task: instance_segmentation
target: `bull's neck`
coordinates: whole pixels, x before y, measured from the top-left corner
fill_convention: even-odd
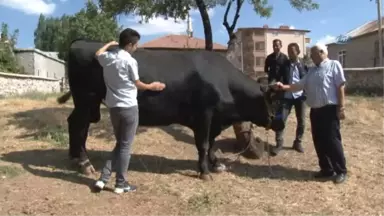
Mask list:
[[[248,118],[252,116],[256,110],[260,109],[259,105],[264,101],[263,95],[260,89],[260,84],[241,73],[234,77],[231,81],[231,90],[234,100],[236,109],[241,118]]]

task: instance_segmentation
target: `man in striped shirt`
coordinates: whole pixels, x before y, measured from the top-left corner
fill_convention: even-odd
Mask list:
[[[297,83],[289,85],[285,85],[280,82],[276,83],[273,87],[288,91],[295,92],[304,89],[307,95],[306,103],[311,108],[310,113],[310,117],[312,132],[312,136],[317,155],[319,160],[320,172],[316,173],[315,178],[334,178],[334,183],[341,183],[345,181],[347,171],[340,130],[340,120],[345,118],[344,108],[345,100],[344,86],[346,81],[342,67],[339,61],[327,59],[328,54],[327,47],[322,44],[317,44],[311,48],[311,57],[315,65],[314,67],[310,68],[308,74]]]

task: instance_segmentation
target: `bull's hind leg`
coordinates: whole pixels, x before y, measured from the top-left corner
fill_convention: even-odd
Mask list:
[[[88,110],[84,110],[75,108],[70,115],[67,120],[68,124],[69,138],[69,155],[71,160],[80,168],[82,173],[88,175],[94,174],[95,170],[88,158],[86,151],[86,140],[88,135],[88,131],[90,124],[89,119],[89,115]]]
[[[212,113],[207,111],[202,114],[204,115],[199,115],[196,119],[196,123],[193,130],[194,132],[195,142],[198,152],[198,165],[199,171],[200,173],[199,178],[203,180],[212,180],[212,176],[210,174],[208,163],[209,162],[208,158],[209,140],[209,136],[211,120]]]

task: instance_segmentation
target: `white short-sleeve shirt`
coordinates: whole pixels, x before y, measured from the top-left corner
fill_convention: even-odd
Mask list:
[[[130,107],[137,106],[137,88],[135,83],[139,78],[137,61],[125,50],[120,49],[118,50],[109,52],[105,52],[98,56],[98,60],[103,68],[103,74],[106,87],[106,98],[105,100],[106,104],[109,108],[116,107]]]

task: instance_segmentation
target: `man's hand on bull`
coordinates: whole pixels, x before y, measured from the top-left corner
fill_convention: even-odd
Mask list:
[[[274,90],[284,90],[284,84],[280,82],[277,82],[270,85]]]
[[[119,43],[115,41],[112,41],[107,44],[110,46],[118,45]]]
[[[153,82],[149,84],[150,90],[155,91],[161,91],[167,86],[163,83],[159,82],[155,81],[157,82]]]
[[[98,50],[97,51],[95,54],[96,56],[97,57],[104,53],[109,47],[114,45],[118,45],[118,42],[114,41],[112,41],[106,44]]]

